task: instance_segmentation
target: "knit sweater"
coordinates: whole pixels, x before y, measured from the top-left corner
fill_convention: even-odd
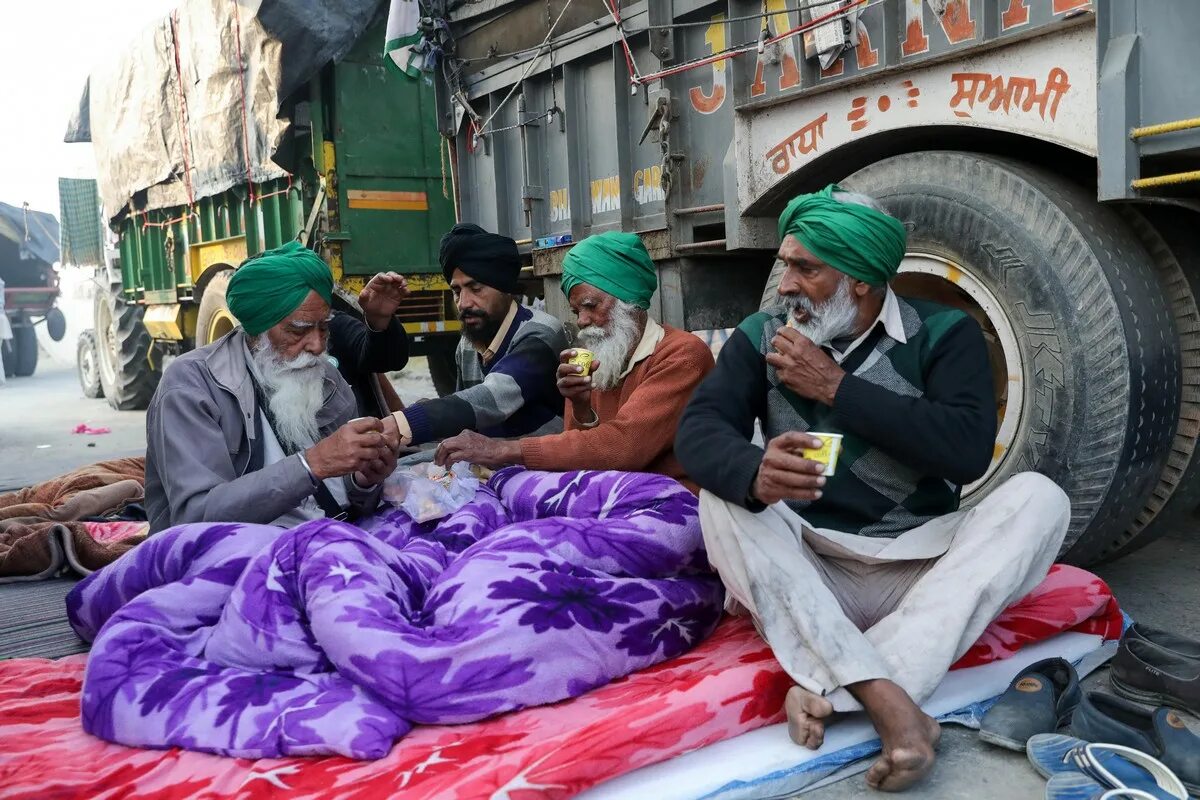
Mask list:
[[[556,374],[560,354],[568,345],[562,322],[547,314],[522,306],[494,356],[487,362],[464,340],[456,354],[459,370],[457,391],[451,395],[411,406],[403,411],[410,426],[414,445],[446,438],[468,430],[504,438],[528,435],[552,423],[557,427],[563,401],[557,389]]]
[[[592,391],[591,403],[600,423],[594,427],[582,428],[571,412],[569,402],[564,415],[565,431],[559,434],[522,439],[521,447],[524,465],[533,470],[558,471],[585,469],[659,473],[677,479],[694,491],[696,487],[686,476],[674,452],[675,433],[682,412],[697,385],[713,369],[714,361],[708,346],[693,334],[663,325],[665,335],[650,356],[643,360],[613,389]]]
[[[963,312],[923,301],[899,299],[906,343],[889,337],[881,325],[840,364],[846,372],[831,407],[799,396],[783,385],[766,360],[773,336],[786,321],[784,313],[758,313],[744,321],[726,343],[715,370],[698,388],[681,421],[675,448],[685,469],[702,487],[727,500],[757,511],[763,507],[751,494],[764,451],[750,442],[757,418],[768,441],[789,430],[840,433],[845,437],[837,469],[816,502],[788,501],[788,505],[815,527],[868,536],[893,537],[957,508],[962,485],[981,477],[990,462],[996,427],[993,385],[985,342],[978,324]]]

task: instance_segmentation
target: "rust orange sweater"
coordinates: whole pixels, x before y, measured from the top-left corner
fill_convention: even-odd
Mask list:
[[[663,325],[665,334],[651,355],[639,362],[616,389],[592,392],[591,403],[600,423],[593,428],[581,428],[574,418],[570,404],[566,403],[563,433],[520,440],[524,464],[529,470],[562,471],[581,469],[660,473],[679,480],[695,493],[698,489],[686,476],[674,453],[673,444],[678,422],[695,388],[715,365],[709,347],[696,335]]]

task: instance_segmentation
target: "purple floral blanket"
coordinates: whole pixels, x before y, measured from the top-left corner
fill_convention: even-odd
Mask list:
[[[175,747],[252,758],[336,753],[357,758],[380,758],[416,724],[459,723],[578,695],[615,678],[683,653],[710,633],[720,617],[722,593],[718,579],[708,571],[694,496],[664,476],[607,472],[543,473],[509,469],[496,474],[471,503],[440,522],[417,525],[403,511],[389,511],[356,526],[322,519],[287,531],[259,524],[191,524],[164,531],[81,583],[67,599],[71,624],[92,646],[83,685],[82,716],[84,730],[109,741],[149,748]]]

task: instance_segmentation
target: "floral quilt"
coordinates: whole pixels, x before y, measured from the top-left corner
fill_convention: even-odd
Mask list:
[[[511,469],[500,472],[465,507],[436,524],[419,525],[399,510],[357,526],[323,519],[286,531],[262,525],[193,524],[164,531],[80,584],[67,599],[74,630],[93,644],[82,686],[83,730],[107,741],[147,748],[178,748],[251,758],[333,754],[363,759],[381,758],[416,725],[463,724],[517,709],[564,700],[685,652],[712,633],[721,615],[722,590],[717,578],[707,571],[695,498],[677,483],[661,476],[607,472],[543,473]]]

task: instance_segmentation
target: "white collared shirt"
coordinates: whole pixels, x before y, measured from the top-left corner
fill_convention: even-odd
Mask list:
[[[828,349],[832,358],[840,365],[858,347],[867,339],[878,325],[882,323],[886,334],[893,339],[902,344],[907,342],[904,326],[897,298],[892,289],[888,286],[880,313],[864,332],[849,345],[845,351],[839,352],[830,344]]]

